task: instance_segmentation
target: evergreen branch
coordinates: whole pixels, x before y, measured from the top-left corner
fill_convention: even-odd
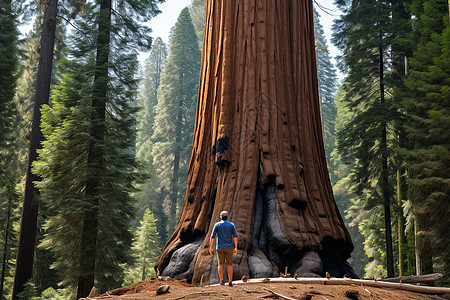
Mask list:
[[[74,28],[76,30],[79,32],[80,32],[84,35],[87,36],[86,32],[83,31],[83,30],[72,23],[68,19],[61,15],[58,16],[61,18]]]
[[[333,12],[335,12],[335,10],[330,9],[319,3],[315,0],[312,1],[317,5],[318,8],[327,14],[331,16],[338,16],[340,15],[330,13],[330,11]]]

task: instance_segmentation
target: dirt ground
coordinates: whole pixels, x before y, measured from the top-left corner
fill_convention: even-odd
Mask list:
[[[159,277],[110,291],[93,299],[174,299],[259,299],[288,299],[305,300],[310,299],[314,300],[333,299],[353,299],[370,300],[375,299],[396,300],[419,299],[417,300],[440,299],[444,299],[438,296],[423,294],[401,290],[393,289],[371,287],[360,285],[341,285],[309,284],[290,282],[287,283],[279,282],[256,283],[237,281],[233,287],[216,285],[201,287],[191,285],[185,282],[174,280],[167,277],[163,278]],[[157,295],[158,286],[166,285],[170,286],[169,291],[164,294]],[[282,295],[278,298],[274,293]]]

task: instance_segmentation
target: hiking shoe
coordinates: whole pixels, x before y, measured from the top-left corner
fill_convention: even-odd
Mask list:
[[[225,285],[225,281],[221,281],[220,284],[222,286],[224,286]]]
[[[229,287],[233,287],[233,286],[232,282],[230,282],[228,283]]]

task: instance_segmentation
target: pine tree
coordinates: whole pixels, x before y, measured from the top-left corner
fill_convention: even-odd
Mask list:
[[[112,1],[106,0],[96,4],[86,4],[77,23],[77,29],[70,40],[61,83],[55,90],[53,96],[54,106],[45,108],[43,114],[43,132],[46,139],[34,171],[43,178],[39,186],[48,209],[54,212],[47,222],[47,235],[41,246],[52,250],[56,259],[54,267],[59,271],[63,284],[77,294],[78,298],[87,296],[94,284],[101,291],[120,285],[123,275],[122,265],[130,260],[131,237],[129,227],[135,203],[130,193],[135,192],[135,182],[140,179],[133,151],[135,142],[135,124],[137,80],[135,76],[138,64],[136,48],[148,49],[150,45],[149,29],[137,24],[136,19],[148,20],[157,13],[156,1],[120,2],[116,14],[112,14]],[[98,31],[91,31],[94,26]]]
[[[388,88],[388,93],[392,94],[393,109],[397,111],[393,123],[394,132],[390,133],[394,136],[393,146],[395,150],[399,147],[404,147],[407,140],[406,134],[404,129],[405,117],[399,103],[402,101],[402,95],[405,91],[405,86],[404,81],[406,74],[406,64],[407,58],[412,56],[412,44],[410,40],[411,31],[412,31],[411,23],[410,1],[391,1],[391,30],[389,38],[391,45],[389,64],[388,68],[391,70],[386,76],[386,81]],[[407,237],[405,233],[405,219],[403,213],[403,207],[407,199],[407,190],[406,179],[407,175],[405,163],[398,153],[394,153],[393,164],[394,171],[393,178],[396,183],[395,188],[396,199],[393,202],[395,222],[397,229],[394,235],[398,259],[397,263],[399,276],[408,275],[414,274],[411,269],[406,267],[406,257],[408,252]]]
[[[184,192],[181,187],[186,186],[187,174],[187,169],[190,157],[193,129],[195,114],[201,54],[199,48],[194,26],[187,7],[181,13],[175,25],[170,47],[170,54],[164,68],[164,72],[162,76],[157,108],[156,107],[155,131],[153,136],[154,142],[154,159],[158,169],[159,176],[163,179],[160,185],[170,191],[169,198],[169,231],[173,230],[177,221],[177,206]]]
[[[352,178],[355,185],[355,192],[358,197],[365,199],[364,209],[371,210],[377,206],[384,207],[384,219],[386,266],[388,278],[394,276],[394,252],[392,240],[391,209],[394,193],[394,183],[396,179],[393,162],[394,156],[393,147],[398,145],[396,132],[399,124],[395,121],[401,117],[394,100],[392,96],[399,88],[393,79],[398,77],[400,70],[397,66],[393,50],[400,40],[403,32],[399,32],[397,25],[407,23],[408,15],[398,14],[399,6],[390,2],[376,1],[362,1],[354,0],[347,5],[345,1],[338,1],[338,5],[344,10],[344,14],[335,25],[336,33],[333,41],[344,51],[343,67],[348,69],[348,76],[344,84],[349,109],[354,113],[353,119],[338,134],[338,147],[341,154],[348,159],[356,161]],[[372,230],[368,225],[367,229]]]
[[[34,28],[26,35],[24,40],[19,43],[20,63],[20,69],[15,99],[17,105],[18,117],[16,129],[14,133],[15,137],[15,149],[14,154],[15,158],[13,162],[21,177],[25,175],[27,161],[28,149],[33,111],[33,106],[36,84],[39,56],[40,35],[43,15],[39,13],[34,22]],[[56,287],[59,280],[55,271],[49,268],[53,260],[50,252],[43,249],[39,249],[35,248],[35,255],[32,280],[39,293],[50,286]],[[52,75],[51,82],[51,86],[58,82],[57,74],[58,63],[63,45],[64,37],[63,27],[59,25],[56,29],[56,37]],[[42,226],[47,214],[44,206],[40,206],[38,213],[37,240],[37,245],[42,238],[43,232]],[[23,182],[20,182],[19,190],[24,190]]]
[[[18,179],[17,172],[12,172],[9,170],[2,174],[0,185],[0,224],[2,224],[0,230],[0,255],[1,263],[0,267],[1,271],[0,284],[0,298],[1,300],[9,298],[12,291],[12,280],[14,273],[15,256],[17,251],[17,235],[18,233],[16,224],[19,222],[20,214],[19,208],[20,196],[16,191],[16,187]]]
[[[151,139],[154,132],[156,109],[159,87],[164,64],[167,58],[168,52],[167,47],[161,38],[157,38],[154,42],[149,56],[145,62],[145,66],[143,84],[139,97],[139,104],[142,109],[138,116],[138,120],[137,155],[143,162],[145,169],[149,176],[149,180],[140,187],[141,191],[135,196],[139,199],[137,220],[142,219],[142,214],[146,208],[150,209],[158,220],[157,227],[160,234],[161,248],[168,239],[167,234],[167,216],[163,207],[163,202],[165,195],[161,191],[159,187],[159,179],[157,175],[152,152],[153,148],[153,143]]]
[[[448,200],[450,191],[449,177],[450,145],[450,121],[449,117],[450,97],[450,29],[447,0],[439,0],[421,1],[417,0],[413,2],[413,12],[415,16],[414,26],[416,34],[413,39],[417,42],[413,57],[409,60],[410,64],[409,73],[406,83],[408,90],[403,103],[407,113],[407,130],[410,146],[405,156],[407,160],[409,179],[409,192],[416,228],[420,235],[416,237],[418,242],[418,258],[417,273],[422,274],[438,271],[443,273],[445,279],[441,284],[448,283],[450,264],[449,240],[448,229],[450,225],[450,205]]]
[[[155,116],[156,114],[155,109],[157,104],[158,92],[163,71],[163,67],[168,55],[168,50],[166,45],[159,36],[154,42],[148,58],[145,61],[143,85],[139,99],[139,104],[143,110],[139,116],[140,120],[139,125],[139,132],[137,144],[137,153],[138,157],[145,157],[151,146],[151,140],[154,130]]]
[[[202,45],[203,41],[205,22],[205,1],[203,0],[193,0],[191,5],[189,9],[193,24],[194,24],[200,45]]]
[[[149,209],[146,209],[139,226],[136,231],[132,248],[135,259],[135,264],[129,268],[129,275],[126,283],[129,284],[145,280],[156,275],[156,273],[153,267],[155,262],[159,255],[162,248],[159,234],[157,230],[156,219]]]
[[[30,136],[31,126],[33,114],[33,104],[36,85],[36,81],[39,58],[39,46],[40,18],[37,17],[32,31],[25,36],[22,43],[19,44],[21,56],[20,63],[20,69],[15,98],[17,109],[17,122],[18,124],[15,132],[16,163],[21,177],[25,175],[28,151],[28,147]]]
[[[357,208],[355,214],[354,204],[358,199],[352,191],[352,187],[354,184],[351,178],[355,163],[349,163],[345,164],[343,158],[338,152],[335,144],[335,148],[332,154],[332,159],[333,163],[336,167],[336,177],[337,181],[333,184],[333,193],[340,211],[342,212],[346,212],[345,219],[346,226],[349,230],[354,246],[351,259],[351,264],[357,275],[363,277],[365,273],[365,268],[369,260],[365,252],[365,241],[364,237],[361,233],[360,223],[357,219],[359,210]],[[334,100],[337,112],[335,129],[338,133],[345,128],[348,122],[352,119],[353,113],[348,109],[344,100],[346,98],[344,91],[343,85],[341,85]]]
[[[18,249],[17,254],[12,298],[17,299],[19,293],[23,291],[25,283],[30,280],[32,276],[35,250],[38,218],[38,205],[37,196],[39,192],[35,187],[34,182],[41,179],[31,172],[32,164],[36,159],[38,150],[43,137],[40,128],[41,107],[49,103],[50,87],[54,53],[55,38],[57,21],[58,0],[46,3],[43,3],[44,8],[44,14],[42,26],[40,46],[39,64],[37,74],[32,125],[31,132],[24,192],[20,228]]]
[[[3,153],[6,148],[12,144],[12,136],[11,134],[14,122],[15,112],[14,94],[15,92],[18,61],[17,40],[16,17],[12,7],[12,0],[2,0],[0,3],[0,54],[2,58],[0,62],[0,146],[2,158],[0,162],[3,171],[4,164],[3,166],[4,160]]]
[[[1,261],[0,266],[1,270],[0,277],[0,300],[6,299],[11,289],[11,286],[7,279],[13,269],[13,265],[17,242],[16,239],[16,232],[13,226],[18,217],[17,211],[19,200],[19,196],[16,191],[16,185],[19,179],[19,173],[13,162],[15,160],[14,151],[17,114],[16,104],[14,97],[17,80],[18,58],[16,18],[16,13],[11,0],[0,0],[0,7],[0,118],[0,230],[0,257]]]
[[[334,100],[337,90],[337,78],[336,71],[330,57],[322,25],[320,24],[319,13],[314,9],[314,21],[316,45],[316,54],[319,86],[322,106],[322,123],[324,134],[324,143],[328,167],[332,183],[336,183],[336,167],[330,157],[335,145],[335,125],[337,114],[337,112]]]

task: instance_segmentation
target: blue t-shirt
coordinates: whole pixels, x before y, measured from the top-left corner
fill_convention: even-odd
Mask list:
[[[217,249],[233,249],[233,237],[237,237],[237,235],[235,227],[233,223],[223,220],[221,221],[216,223],[213,229],[213,231],[211,237],[212,239],[216,237],[217,234],[216,250]]]

